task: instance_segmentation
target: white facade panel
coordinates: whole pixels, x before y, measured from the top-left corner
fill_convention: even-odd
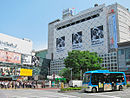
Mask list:
[[[128,10],[120,5],[117,6],[118,17],[118,21],[119,27],[118,26],[119,30],[119,34],[120,38],[119,36],[119,42],[121,42],[130,41],[130,32],[129,34],[130,30],[130,14]]]
[[[0,33],[0,49],[14,52],[17,52],[21,54],[26,54],[31,55],[32,49],[32,41],[28,41],[26,40],[20,39],[10,36]]]

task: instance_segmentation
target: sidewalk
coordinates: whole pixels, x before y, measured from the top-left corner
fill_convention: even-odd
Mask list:
[[[13,88],[0,88],[0,90],[17,90],[15,89],[19,90],[22,89],[20,90],[25,89],[27,90],[28,89],[32,89],[36,90],[34,89],[39,90],[50,90],[61,89],[59,88],[52,88],[46,87],[48,88],[15,88],[17,89]]]
[[[57,90],[61,88],[36,88],[34,89],[43,90],[53,90],[57,89]]]

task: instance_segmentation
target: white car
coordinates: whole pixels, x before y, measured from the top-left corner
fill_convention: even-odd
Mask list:
[[[69,82],[69,86],[72,87],[81,87],[82,85],[82,80],[72,80],[70,81]]]

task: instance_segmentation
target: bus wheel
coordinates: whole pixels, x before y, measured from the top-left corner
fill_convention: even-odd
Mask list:
[[[92,88],[92,92],[95,93],[97,92],[97,89],[96,88]]]
[[[122,91],[123,89],[124,88],[120,85],[119,87],[119,91]]]

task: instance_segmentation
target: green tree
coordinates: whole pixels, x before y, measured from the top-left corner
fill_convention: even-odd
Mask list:
[[[73,79],[79,79],[80,75],[81,74],[87,71],[101,69],[102,67],[101,68],[100,64],[102,61],[102,59],[96,54],[98,53],[86,51],[72,50],[74,51],[68,52],[68,55],[64,61],[64,62],[66,66],[66,68],[72,68],[73,72]]]
[[[67,81],[69,81],[71,77],[70,75],[71,73],[69,69],[70,68],[64,68],[60,71],[59,75],[64,77],[64,79],[65,77]]]

